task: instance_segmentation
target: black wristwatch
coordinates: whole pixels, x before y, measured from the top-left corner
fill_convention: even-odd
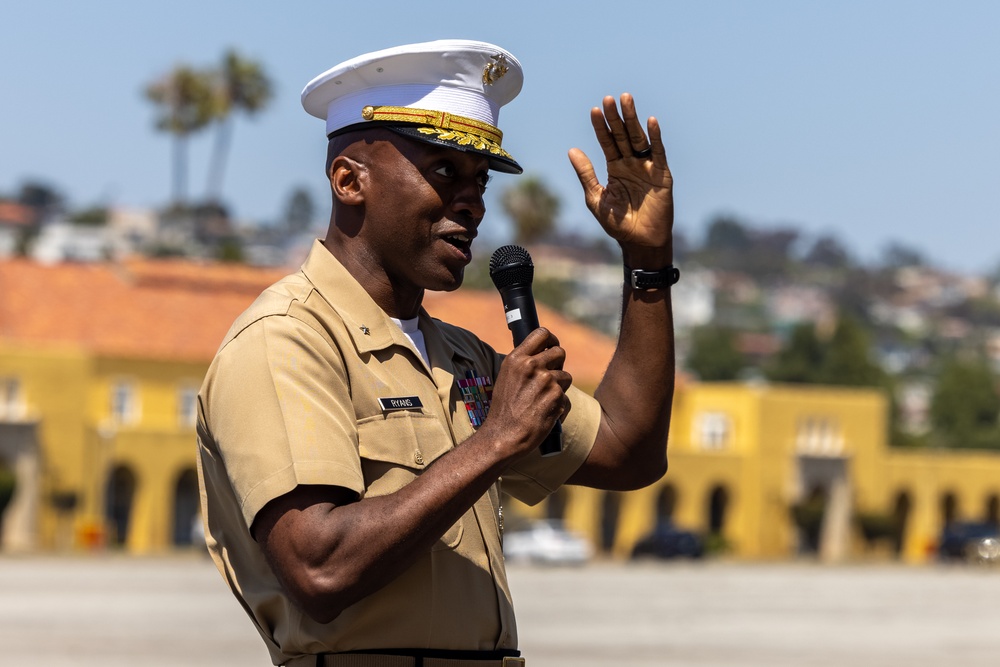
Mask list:
[[[624,268],[625,282],[634,289],[644,290],[659,289],[669,287],[675,284],[679,281],[680,273],[679,269],[671,265],[659,270],[654,270],[632,269],[626,265]]]

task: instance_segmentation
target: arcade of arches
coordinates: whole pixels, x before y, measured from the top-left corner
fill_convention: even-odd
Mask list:
[[[703,534],[711,548],[739,558],[764,559],[805,556],[831,562],[854,558],[897,558],[911,563],[932,559],[943,528],[956,521],[1000,522],[1000,453],[956,450],[938,451],[890,449],[886,441],[886,405],[883,395],[871,390],[691,383],[676,397],[669,446],[670,469],[664,480],[646,489],[621,494],[567,486],[535,508],[513,503],[510,512],[529,517],[562,518],[568,527],[587,536],[609,557],[627,558],[634,544],[663,520]]]
[[[676,395],[670,445],[670,472],[650,488],[622,493],[567,486],[533,508],[506,500],[505,513],[514,525],[517,519],[557,518],[587,537],[608,557],[627,558],[634,544],[663,520],[710,537],[710,544],[735,558],[768,559],[806,555],[828,561],[876,556],[918,562],[929,559],[944,526],[955,521],[1000,521],[1000,453],[898,450],[887,446],[885,400],[877,391],[691,383]],[[61,541],[61,525],[72,538],[82,517],[97,516],[101,544],[139,554],[192,546],[199,542],[199,498],[191,433],[179,432],[166,437],[143,431],[118,433],[105,449],[97,432],[91,434],[99,466],[92,493],[82,484],[83,495],[64,493],[57,480],[44,481],[34,424],[0,424],[0,467],[14,474],[14,489],[2,517],[3,550],[74,547],[72,539]],[[55,539],[40,540],[38,525],[48,526]]]

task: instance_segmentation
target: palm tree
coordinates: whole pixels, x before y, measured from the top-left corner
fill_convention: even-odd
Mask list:
[[[213,119],[213,98],[211,84],[206,74],[185,65],[179,65],[169,73],[147,86],[144,96],[157,106],[156,128],[174,136],[173,159],[173,201],[175,205],[182,205],[186,198],[187,156],[187,139],[193,133],[205,127]]]
[[[209,201],[218,201],[221,191],[226,159],[231,141],[233,113],[241,111],[250,117],[264,108],[273,96],[273,88],[270,80],[261,65],[254,61],[242,58],[235,50],[230,49],[224,56],[221,68],[215,73],[213,119],[216,123],[216,134],[208,176],[207,195]]]
[[[555,230],[560,204],[558,197],[550,191],[544,181],[535,176],[525,176],[515,185],[505,190],[501,196],[501,204],[505,212],[513,222],[516,242],[524,244],[531,244],[552,234]]]

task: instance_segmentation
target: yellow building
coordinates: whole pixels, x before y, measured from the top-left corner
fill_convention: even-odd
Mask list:
[[[90,548],[118,545],[138,554],[190,543],[199,505],[194,455],[196,398],[203,374],[229,324],[277,274],[241,268],[176,261],[158,262],[138,260],[115,265],[71,264],[48,266],[22,260],[0,262],[0,466],[15,474],[14,494],[3,515],[2,548],[9,551]]]
[[[198,508],[194,427],[196,394],[204,373],[231,322],[280,272],[184,261],[136,260],[118,264],[45,266],[19,260],[0,262],[0,469],[16,480],[12,499],[2,515],[0,548],[8,551],[101,548],[118,545],[134,553],[156,552],[191,543]],[[735,558],[779,559],[814,550],[824,560],[897,555],[912,563],[928,559],[945,523],[955,520],[997,520],[1000,513],[1000,454],[945,451],[905,451],[888,447],[886,399],[877,391],[796,386],[692,383],[681,378],[674,398],[668,476],[650,488],[624,494],[566,487],[538,507],[510,506],[511,517],[560,517],[613,557],[628,557],[635,543],[664,518],[709,536]],[[424,303],[432,315],[475,331],[498,351],[510,350],[510,338],[497,294],[462,290],[451,294],[429,293]],[[595,389],[614,349],[614,341],[539,307],[540,321],[557,332],[567,352],[567,368],[585,391]],[[862,537],[864,523],[893,527],[874,547]]]
[[[119,546],[133,553],[148,553],[190,544],[197,525],[198,499],[195,457],[195,423],[197,392],[211,359],[232,322],[265,287],[285,273],[232,265],[138,259],[115,264],[77,264],[43,265],[24,260],[0,261],[0,471],[10,471],[16,479],[13,497],[1,516],[0,550],[13,551],[83,549]],[[499,347],[511,344],[498,295],[466,291],[458,293],[428,295],[427,304],[432,313],[467,326],[477,322],[487,341]],[[563,344],[575,359],[566,365],[583,386],[595,387],[614,347],[611,341],[540,306],[540,317],[562,333]]]
[[[783,559],[810,552],[828,562],[867,557],[899,557],[911,563],[933,559],[939,536],[946,523],[958,520],[997,521],[1000,510],[1000,453],[893,449],[887,443],[887,400],[876,390],[784,385],[720,383],[685,383],[675,397],[669,448],[669,473],[651,488],[625,494],[566,487],[540,508],[516,508],[525,516],[556,516],[616,557],[628,557],[635,543],[663,519],[705,535],[712,535],[727,554],[743,559]],[[865,520],[883,528],[879,540],[864,539]]]

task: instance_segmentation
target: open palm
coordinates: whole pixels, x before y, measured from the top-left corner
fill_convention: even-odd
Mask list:
[[[592,124],[607,161],[607,186],[601,186],[590,159],[579,149],[572,149],[569,156],[583,188],[587,205],[607,233],[622,245],[638,248],[664,248],[669,246],[672,236],[673,211],[672,178],[667,162],[658,122],[653,117],[648,120],[648,138],[637,118],[633,98],[627,93],[621,96],[621,116],[613,97],[604,97],[603,110],[595,107],[591,113]]]

